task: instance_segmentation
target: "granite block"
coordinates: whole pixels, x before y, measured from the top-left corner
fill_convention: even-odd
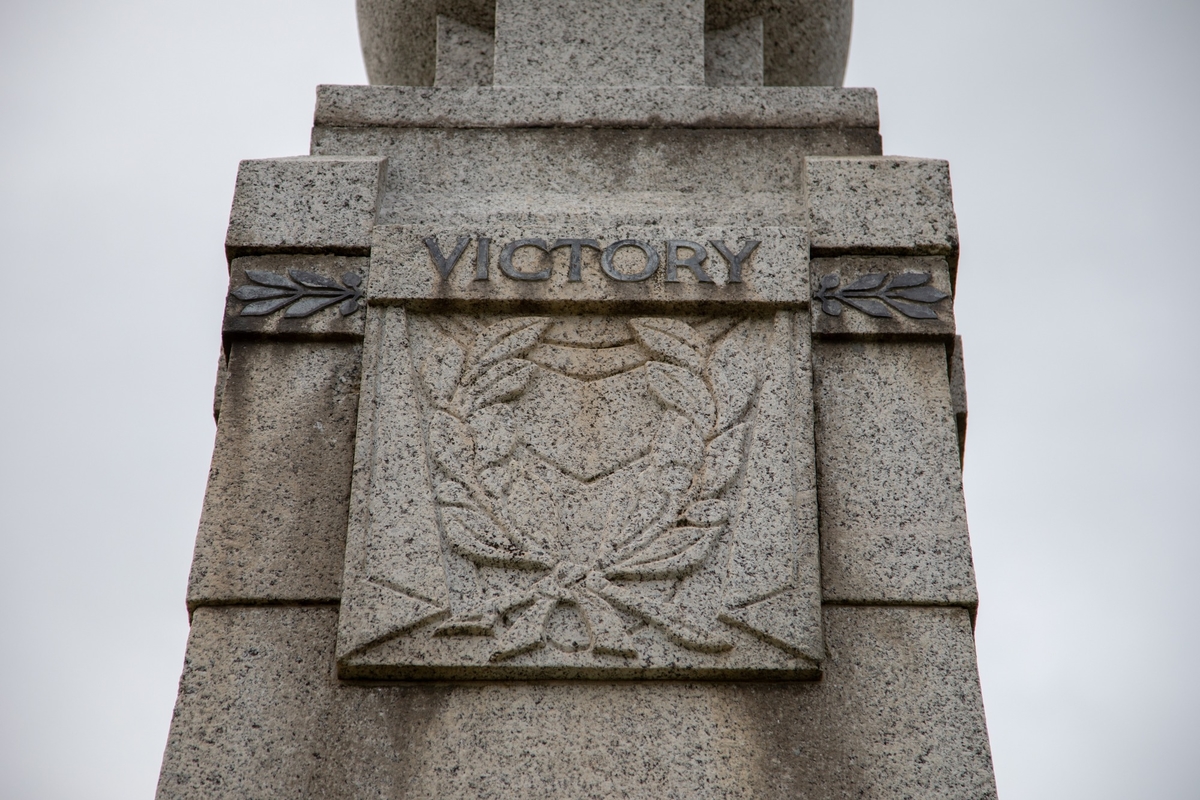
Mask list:
[[[360,347],[354,343],[232,342],[228,371],[209,481],[199,528],[188,593],[188,608],[221,603],[337,600],[340,589],[358,399]]]
[[[974,607],[977,602],[944,344],[817,341],[813,353],[823,592],[824,602],[940,604]]]
[[[705,31],[705,81],[708,86],[763,86],[763,21],[760,15],[723,29]]]
[[[244,161],[240,164],[226,241],[227,252],[231,255],[277,251],[311,251],[365,253],[369,246],[386,159],[377,156],[349,157],[306,156],[302,157]]]
[[[494,54],[494,32],[458,21],[440,13],[437,18],[437,52],[435,85],[450,87],[487,86],[492,85]]]
[[[227,296],[223,328],[225,334],[281,335],[325,338],[362,337],[365,301],[362,296],[368,278],[368,258],[290,254],[234,258],[230,265],[230,292]]]
[[[770,86],[841,86],[849,52],[852,22],[852,0],[774,0],[766,4],[760,0],[708,0],[705,4],[705,30],[720,30],[759,15],[763,18],[763,46],[764,82]]]
[[[805,201],[810,209],[813,255],[890,253],[910,255],[957,255],[959,240],[952,200],[949,167],[946,161],[895,157],[835,157],[816,156],[805,159],[803,180]]]
[[[949,263],[945,258],[933,257],[843,256],[834,258],[818,258],[810,262],[810,284],[814,292],[813,311],[813,331],[816,336],[849,336],[869,338],[904,337],[935,337],[946,340],[954,335],[955,325]]]
[[[996,796],[968,613],[954,608],[826,607],[824,614],[829,656],[820,683],[730,684],[662,683],[491,683],[362,685],[340,682],[333,676],[333,642],[338,610],[331,607],[229,607],[197,609],[158,788],[158,800],[264,797],[404,798],[792,798],[831,800],[851,797],[985,800]]]
[[[639,128],[858,128],[879,131],[877,92],[868,88],[790,87],[706,87],[680,86],[658,87],[538,87],[534,86],[453,88],[445,87],[319,85],[314,121],[316,126],[341,127],[531,128],[544,127]]]
[[[704,0],[591,0],[586,4],[565,0],[497,0],[496,11],[495,85],[500,86],[546,86],[550,85],[629,86],[704,85]]]

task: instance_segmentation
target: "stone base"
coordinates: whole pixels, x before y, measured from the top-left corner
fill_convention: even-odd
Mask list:
[[[824,623],[829,652],[820,683],[412,683],[368,686],[343,683],[334,678],[335,607],[202,607],[195,612],[186,663],[158,790],[160,800],[265,797],[378,798],[742,798],[987,798],[996,797],[968,612],[962,608],[825,606]]]

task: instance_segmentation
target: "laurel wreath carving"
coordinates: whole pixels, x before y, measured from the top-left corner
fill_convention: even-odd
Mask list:
[[[358,310],[362,301],[361,276],[350,271],[341,276],[341,285],[335,280],[304,270],[291,269],[286,276],[259,270],[246,270],[245,275],[252,283],[238,287],[229,293],[246,304],[240,311],[240,316],[265,316],[286,307],[285,318],[303,318],[339,302],[339,311],[342,316],[348,316]]]
[[[951,296],[929,284],[932,274],[927,272],[905,272],[888,281],[889,275],[885,273],[874,273],[863,275],[849,285],[839,288],[840,276],[833,274],[823,275],[814,298],[821,303],[822,312],[831,316],[841,316],[843,303],[867,315],[878,318],[895,318],[890,309],[894,309],[905,316],[914,319],[938,319],[936,312],[929,306]]]
[[[628,322],[635,338],[652,356],[645,369],[650,392],[665,412],[648,459],[653,480],[641,481],[622,520],[590,563],[575,565],[554,554],[551,536],[525,535],[506,520],[503,505],[508,481],[505,466],[515,447],[516,435],[506,402],[517,398],[528,386],[538,367],[523,357],[536,346],[551,320],[539,317],[509,318],[478,330],[467,353],[449,335],[418,365],[434,404],[428,426],[428,444],[435,471],[435,495],[446,543],[455,552],[476,564],[544,572],[530,588],[450,618],[436,629],[439,635],[495,635],[492,661],[501,661],[543,646],[549,615],[560,602],[574,603],[584,620],[594,653],[630,656],[637,654],[618,609],[654,625],[682,647],[717,653],[733,646],[727,638],[684,616],[677,609],[636,591],[637,580],[682,579],[706,562],[726,527],[730,509],[724,495],[740,471],[747,439],[746,417],[758,384],[743,329],[735,327],[713,345],[683,320],[641,317]]]

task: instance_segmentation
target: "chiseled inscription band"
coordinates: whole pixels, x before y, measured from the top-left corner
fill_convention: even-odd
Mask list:
[[[665,282],[679,283],[679,268],[689,269],[699,283],[715,284],[703,265],[709,260],[708,250],[702,243],[680,239],[669,239],[664,243],[665,260],[652,243],[636,239],[621,239],[604,246],[596,239],[580,238],[559,238],[550,243],[540,238],[521,238],[504,243],[498,259],[500,272],[509,279],[520,281],[545,281],[550,279],[553,267],[547,257],[544,267],[533,271],[523,270],[514,265],[514,256],[521,248],[535,248],[548,256],[558,248],[570,248],[568,282],[582,282],[583,248],[599,251],[601,271],[612,280],[622,282],[637,282],[647,280],[657,272],[661,263],[665,262]],[[443,279],[448,279],[462,257],[471,240],[471,236],[459,236],[448,256],[434,235],[423,240],[438,275]],[[741,283],[743,266],[761,242],[747,239],[736,253],[725,241],[716,239],[707,241],[727,264],[728,283]],[[489,237],[478,236],[475,281],[490,281],[489,257],[492,241]],[[642,268],[636,271],[622,271],[616,263],[616,253],[626,248],[642,251]]]

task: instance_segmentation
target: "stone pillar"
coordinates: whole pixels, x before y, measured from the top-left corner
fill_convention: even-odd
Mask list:
[[[995,797],[972,639],[976,595],[959,471],[966,402],[952,307],[958,241],[945,162],[883,157],[872,90],[772,86],[771,42],[786,36],[777,6],[498,1],[491,18],[470,3],[375,4],[360,2],[369,65],[437,86],[320,87],[310,157],[243,163],[227,238],[230,272],[217,439],[188,595],[193,627],[158,792],[165,798]],[[428,22],[429,57],[371,62],[370,47],[403,15]],[[476,55],[492,48],[494,74]]]

